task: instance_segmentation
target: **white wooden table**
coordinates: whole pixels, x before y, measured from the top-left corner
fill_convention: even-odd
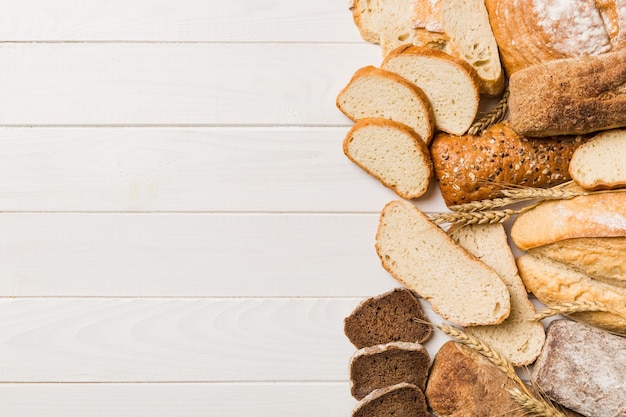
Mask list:
[[[374,250],[374,236],[381,207],[396,196],[347,160],[340,145],[351,123],[334,106],[336,95],[360,66],[381,64],[380,48],[361,41],[345,1],[243,0],[0,0],[0,363],[0,417],[77,416],[156,417],[209,416],[252,416],[347,417],[356,402],[349,395],[347,363],[354,349],[343,335],[343,319],[362,299],[394,288],[397,283],[382,269]],[[418,204],[426,211],[442,209],[435,189]]]

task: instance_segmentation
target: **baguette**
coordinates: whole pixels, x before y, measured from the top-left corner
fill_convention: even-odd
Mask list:
[[[615,129],[599,133],[574,152],[569,168],[569,172],[573,180],[583,188],[593,190],[618,188],[626,185],[626,129]]]

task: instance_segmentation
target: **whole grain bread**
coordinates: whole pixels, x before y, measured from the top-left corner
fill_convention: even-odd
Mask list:
[[[358,349],[370,346],[402,341],[422,343],[429,338],[432,332],[432,325],[423,310],[417,295],[406,288],[396,288],[387,292],[362,300],[359,304],[344,320],[344,333],[353,345]]]
[[[544,137],[554,135],[581,134],[626,126],[626,48],[618,51],[590,57],[562,59],[528,67],[511,75],[509,81],[509,119],[512,127],[520,135]]]
[[[366,66],[356,71],[348,84],[338,94],[336,102],[337,107],[348,117],[354,121],[365,118],[380,118],[392,120],[410,126],[426,144],[430,143],[433,135],[435,122],[431,104],[423,91],[412,83],[392,72],[371,66]]]
[[[402,342],[392,342],[387,344],[365,347],[355,352],[350,361],[351,395],[358,400],[362,399],[374,390],[397,384],[403,382],[412,384],[424,391],[430,366],[430,357],[427,350],[420,343]]]
[[[593,190],[618,188],[626,185],[626,129],[614,129],[599,133],[576,150],[573,155],[569,168],[569,172],[573,180],[583,188]]]
[[[352,413],[352,417],[380,417],[384,416],[403,417],[430,417],[423,391],[414,385],[406,383],[401,383],[391,386],[375,390],[358,403]]]
[[[392,189],[402,198],[411,199],[419,197],[427,191],[431,180],[434,175],[429,152],[425,143],[409,126],[389,120],[376,118],[364,118],[357,121],[347,134],[343,143],[343,151],[346,156],[365,171],[376,178],[385,186]]]
[[[492,224],[490,225],[469,225],[461,227],[453,227],[449,232],[450,237],[456,242],[490,267],[497,273],[508,288],[511,298],[511,312],[507,319],[498,325],[467,327],[466,332],[480,339],[508,359],[514,366],[530,365],[538,356],[545,340],[544,326],[539,322],[531,320],[536,311],[533,305],[529,300],[526,289],[518,273],[515,259],[508,243],[506,232],[502,224]]]
[[[457,244],[440,228],[410,202],[398,200],[387,204],[382,211],[376,236],[376,250],[383,267],[397,280],[430,302],[434,311],[444,318],[463,326],[499,324],[510,314],[510,295],[507,287],[495,271]]]
[[[601,417],[611,417],[626,416],[626,352],[626,339],[571,320],[563,319],[552,321],[548,327],[545,346],[531,373],[531,379],[538,389],[554,401],[586,416]]]
[[[475,70],[466,62],[440,51],[422,47],[405,45],[391,51],[380,66],[384,69],[395,73],[415,84],[426,94],[433,108],[436,128],[446,132],[459,135],[465,133],[475,119],[478,109],[480,97],[480,80]]]
[[[533,138],[521,136],[514,132],[509,123],[505,121],[493,125],[477,136],[469,135],[460,136],[443,133],[437,133],[430,147],[431,157],[439,187],[445,202],[449,206],[480,200],[500,197],[503,189],[522,186],[545,188],[555,186],[570,180],[568,169],[571,158],[575,150],[584,141],[578,137]]]

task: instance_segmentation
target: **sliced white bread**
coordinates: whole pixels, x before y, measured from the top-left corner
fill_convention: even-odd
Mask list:
[[[339,93],[336,102],[337,107],[349,118],[354,121],[369,117],[389,119],[410,126],[427,145],[431,141],[434,131],[434,117],[431,105],[423,91],[413,84],[394,73],[372,66],[368,66],[360,69],[355,73],[348,84]]]
[[[365,171],[376,178],[384,185],[390,188],[403,198],[408,199],[417,198],[426,192],[433,174],[433,169],[428,148],[421,138],[409,127],[403,124],[385,119],[373,118],[365,118],[357,121],[345,137],[343,144],[343,149],[346,156]]]
[[[527,365],[533,362],[539,355],[545,340],[544,328],[542,324],[531,319],[536,312],[533,304],[529,301],[526,289],[519,275],[514,257],[508,244],[506,233],[502,224],[493,224],[489,225],[472,225],[454,228],[448,232],[453,240],[496,271],[509,290],[511,298],[511,309],[509,317],[501,323],[493,326],[484,326],[468,327],[466,331],[475,336],[503,355],[515,366]]]
[[[618,188],[626,185],[626,129],[615,129],[602,132],[583,144],[574,152],[569,167],[569,172],[573,180],[583,188],[593,190]]]
[[[430,302],[434,311],[444,318],[463,326],[499,324],[508,316],[510,311],[510,296],[507,287],[495,271],[457,244],[440,228],[410,202],[398,200],[387,204],[381,214],[377,231],[375,248],[383,266],[395,279]]]
[[[415,84],[426,94],[433,108],[436,128],[455,135],[462,135],[469,129],[477,114],[480,98],[480,81],[475,70],[464,61],[437,50],[414,46],[402,46],[391,52],[384,60],[381,66],[384,69],[395,73]]]

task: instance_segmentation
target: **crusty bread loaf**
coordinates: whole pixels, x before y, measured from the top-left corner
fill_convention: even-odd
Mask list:
[[[382,211],[376,236],[376,250],[383,266],[394,278],[432,303],[433,310],[446,319],[464,326],[496,324],[502,322],[510,313],[510,297],[508,289],[496,272],[458,245],[440,228],[410,202],[398,200],[387,204]]]
[[[401,46],[388,54],[381,65],[383,69],[396,73],[418,86],[427,96],[433,108],[436,128],[443,131],[454,134],[464,134],[471,125],[477,114],[480,97],[480,80],[475,70],[463,60],[451,56],[443,52],[427,48],[414,46]]]
[[[568,265],[578,271],[586,274],[595,279],[619,286],[626,287],[626,237],[596,237],[594,238],[581,238],[567,239],[530,249],[528,253],[549,258]]]
[[[405,288],[396,288],[387,292],[363,300],[344,320],[344,333],[353,345],[358,349],[370,346],[402,341],[420,343],[428,339],[433,331],[428,318],[424,312],[416,294]]]
[[[599,133],[574,152],[569,168],[569,172],[573,180],[583,188],[592,190],[603,189],[611,189],[626,186],[626,129],[615,129]]]
[[[485,199],[500,197],[503,189],[517,186],[538,187],[545,188],[557,185],[569,180],[568,165],[574,150],[582,143],[582,139],[574,137],[542,138],[530,138],[517,135],[506,121],[492,126],[477,136],[467,135],[459,136],[442,133],[436,134],[430,147],[431,155],[436,175],[445,203],[449,206]]]
[[[619,334],[626,335],[626,288],[609,284],[592,278],[562,263],[543,257],[536,256],[528,253],[517,258],[517,262],[521,277],[527,289],[535,295],[537,299],[548,306],[554,306],[579,301],[599,302],[611,309],[612,312],[584,312],[572,314],[572,318]]]
[[[423,392],[417,386],[407,383],[400,383],[388,387],[375,390],[358,403],[352,413],[352,417],[380,417],[384,416],[403,417],[430,417]]]
[[[580,196],[567,200],[546,201],[518,215],[511,228],[511,237],[516,246],[521,250],[526,250],[551,243],[566,239],[586,237],[626,237],[626,192],[606,192]]]
[[[417,198],[426,192],[433,176],[433,170],[428,149],[423,140],[409,127],[403,124],[385,119],[371,118],[365,118],[357,121],[345,137],[343,144],[344,154],[351,160],[368,173],[376,178],[384,185],[392,189],[401,197],[407,199]]]
[[[371,66],[367,66],[360,69],[355,73],[348,84],[339,93],[336,102],[338,108],[353,121],[368,117],[388,119],[410,126],[427,145],[431,141],[434,131],[435,122],[431,104],[425,94],[417,86],[394,73]]]
[[[492,224],[490,225],[471,225],[460,227],[454,227],[448,232],[452,239],[493,269],[507,286],[511,297],[511,312],[507,319],[498,325],[468,327],[465,331],[486,343],[505,357],[515,366],[527,365],[533,362],[539,354],[545,339],[543,324],[530,320],[536,312],[533,304],[529,301],[526,289],[519,276],[515,260],[508,242],[506,233],[502,224]]]
[[[626,126],[626,48],[622,50],[591,57],[563,59],[535,65],[516,72],[509,79],[509,119],[512,127],[519,135],[538,136],[581,134]]]
[[[351,357],[349,367],[352,396],[358,400],[362,399],[374,390],[398,384],[403,382],[412,384],[424,391],[430,365],[430,357],[427,350],[420,343],[400,342],[392,342],[387,344],[371,346],[360,349]]]
[[[626,338],[612,335],[592,327],[569,320],[562,319],[551,322],[547,330],[547,338],[545,346],[531,373],[531,379],[538,389],[555,402],[586,416],[626,416],[626,352]]]

